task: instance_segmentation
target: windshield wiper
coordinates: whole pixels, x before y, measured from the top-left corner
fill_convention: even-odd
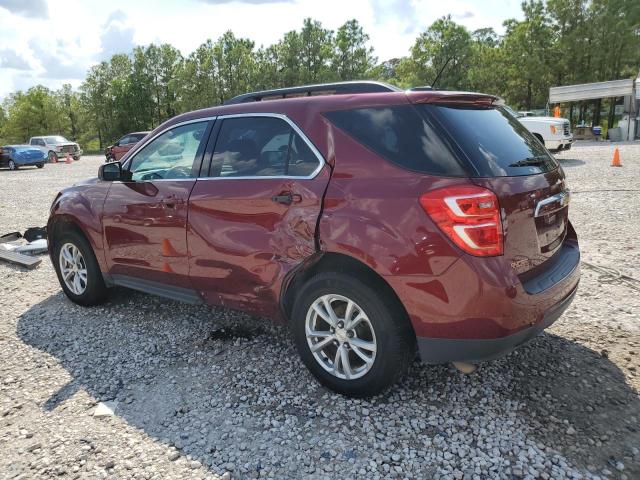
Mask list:
[[[521,167],[541,165],[545,164],[548,160],[548,157],[538,156],[536,157],[529,157],[519,161],[513,163],[508,166],[510,167]]]

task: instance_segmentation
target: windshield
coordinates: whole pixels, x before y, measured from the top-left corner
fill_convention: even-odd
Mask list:
[[[71,143],[65,137],[61,136],[48,136],[50,137],[45,137],[45,143],[49,144],[64,143]]]

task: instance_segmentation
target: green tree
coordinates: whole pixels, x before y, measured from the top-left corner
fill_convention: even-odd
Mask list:
[[[371,72],[377,60],[372,47],[368,46],[369,37],[364,31],[357,20],[353,19],[342,25],[337,31],[335,39],[335,50],[331,64],[331,70],[339,80],[354,80],[366,78]]]
[[[411,57],[400,65],[400,73],[408,83],[415,85],[432,85],[438,78],[437,87],[443,89],[465,90],[469,85],[467,73],[471,62],[472,52],[472,41],[471,36],[465,27],[454,22],[449,15],[437,20],[424,32],[420,34],[411,50]]]

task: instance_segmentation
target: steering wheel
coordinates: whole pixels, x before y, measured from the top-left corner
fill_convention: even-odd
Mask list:
[[[164,179],[181,178],[187,178],[191,177],[191,167],[181,166],[176,166],[165,171]]]

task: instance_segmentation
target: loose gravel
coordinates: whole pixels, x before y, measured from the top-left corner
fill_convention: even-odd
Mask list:
[[[386,394],[369,400],[351,400],[322,389],[301,364],[285,327],[229,310],[186,305],[122,289],[116,290],[108,303],[98,308],[80,308],[62,295],[49,259],[44,255],[42,265],[31,271],[0,263],[0,478],[133,478],[140,479],[227,478],[385,478],[484,479],[640,478],[640,399],[639,394],[640,294],[618,279],[584,267],[580,289],[572,306],[549,332],[503,359],[483,364],[475,374],[464,376],[449,366],[425,366],[416,361],[408,378]],[[609,166],[614,147],[603,143],[578,145],[559,156],[574,194],[569,213],[580,238],[583,260],[640,279],[640,144],[621,145],[622,169]],[[43,170],[0,171],[0,234],[45,224],[51,199],[60,188],[95,174],[102,157],[85,157],[72,164],[46,165]]]

